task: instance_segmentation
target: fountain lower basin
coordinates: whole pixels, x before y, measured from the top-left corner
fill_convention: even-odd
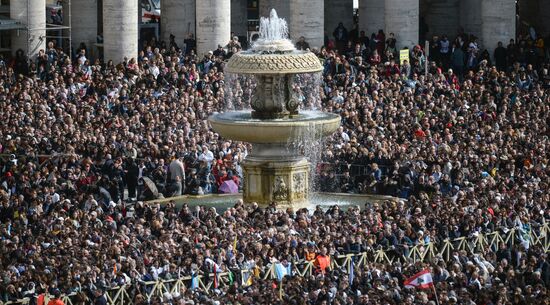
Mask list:
[[[339,128],[341,119],[339,115],[317,111],[303,111],[298,115],[292,118],[267,120],[253,119],[250,112],[242,111],[231,112],[216,114],[209,118],[211,126],[221,135],[226,138],[234,140],[262,144],[285,144],[294,139],[298,139],[306,135],[318,138],[329,136]]]
[[[303,204],[308,201],[310,164],[300,151],[300,147],[296,147],[295,143],[303,143],[304,138],[319,139],[330,135],[337,130],[340,125],[340,116],[336,114],[326,113],[318,111],[304,111],[290,118],[286,118],[266,120],[253,118],[250,112],[239,111],[212,115],[209,119],[212,128],[222,136],[229,139],[248,142],[252,144],[252,151],[242,163],[244,177],[243,182],[243,198],[245,202],[256,202],[260,204],[268,204],[275,203],[279,206],[291,204]]]

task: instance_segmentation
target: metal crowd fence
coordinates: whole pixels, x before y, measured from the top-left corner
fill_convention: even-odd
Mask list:
[[[511,247],[515,244],[527,242],[530,247],[537,246],[545,253],[550,253],[550,224],[545,222],[536,229],[521,229],[517,227],[486,233],[481,233],[470,236],[444,240],[422,244],[393,246],[385,249],[380,248],[358,253],[353,253],[330,256],[329,270],[340,270],[349,274],[353,266],[354,270],[365,268],[369,263],[422,262],[429,262],[439,258],[449,262],[454,251],[464,251],[469,254],[477,254],[492,251],[496,252],[502,244]],[[131,283],[106,290],[105,294],[109,305],[116,305],[133,304],[134,293],[138,286],[148,302],[156,297],[161,299],[166,292],[170,293],[179,292],[183,287],[197,289],[209,295],[215,288],[215,281],[219,288],[228,287],[238,277],[238,285],[245,286],[250,284],[250,277],[253,281],[259,278],[266,280],[277,280],[276,264],[270,264],[252,269],[245,269],[239,270],[240,276],[236,277],[230,272],[211,273],[206,275],[186,276],[169,280],[161,279],[154,281]],[[308,261],[302,260],[291,264],[291,276],[309,277],[320,272],[315,260]],[[77,292],[62,296],[62,301],[67,305],[75,305],[79,304],[76,300]],[[4,303],[0,302],[0,305],[27,305],[32,303],[30,297]],[[45,296],[45,305],[52,296]]]

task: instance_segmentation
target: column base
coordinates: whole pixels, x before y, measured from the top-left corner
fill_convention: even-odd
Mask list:
[[[243,187],[243,199],[245,203],[256,203],[264,205],[274,204],[278,206],[286,206],[301,205],[308,201],[308,180],[310,168],[309,162],[304,158],[287,161],[264,158],[247,158],[243,163],[244,184]]]

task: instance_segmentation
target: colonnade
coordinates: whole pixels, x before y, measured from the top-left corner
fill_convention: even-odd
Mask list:
[[[480,42],[487,48],[494,48],[498,41],[506,42],[515,35],[516,17],[515,0],[359,0],[359,30],[364,30],[368,35],[381,29],[387,33],[394,32],[398,42],[397,48],[410,47],[418,43],[421,11],[421,1],[431,14],[428,21],[438,29],[449,31],[450,36],[454,27],[459,26],[479,37]],[[191,33],[196,33],[197,51],[199,55],[216,48],[218,44],[227,45],[232,31],[241,36],[245,36],[248,29],[247,22],[247,11],[249,4],[246,0],[161,0],[161,39],[168,41],[170,35],[175,35],[177,44],[182,44],[184,39]],[[311,46],[317,48],[323,45],[325,36],[332,38],[332,33],[340,21],[350,31],[353,27],[353,0],[257,0],[255,4],[261,16],[268,16],[271,8],[277,9],[279,16],[288,20],[291,39],[296,40],[303,35]],[[126,58],[137,57],[139,30],[138,19],[140,0],[102,0],[104,48],[104,56],[106,60],[120,61]],[[28,26],[28,32],[20,30],[12,38],[13,49],[21,48],[32,56],[45,47],[45,0],[11,0],[10,17]],[[70,7],[73,47],[77,47],[81,41],[89,45],[95,42],[98,30],[98,0],[72,0]]]

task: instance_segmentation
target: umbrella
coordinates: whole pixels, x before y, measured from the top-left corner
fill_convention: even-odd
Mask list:
[[[154,198],[156,199],[159,197],[159,193],[155,183],[149,178],[147,177],[142,177],[143,181],[145,185],[150,191],[152,193]]]
[[[223,182],[219,188],[219,192],[222,193],[238,193],[238,187],[236,183],[232,180],[227,180]]]

